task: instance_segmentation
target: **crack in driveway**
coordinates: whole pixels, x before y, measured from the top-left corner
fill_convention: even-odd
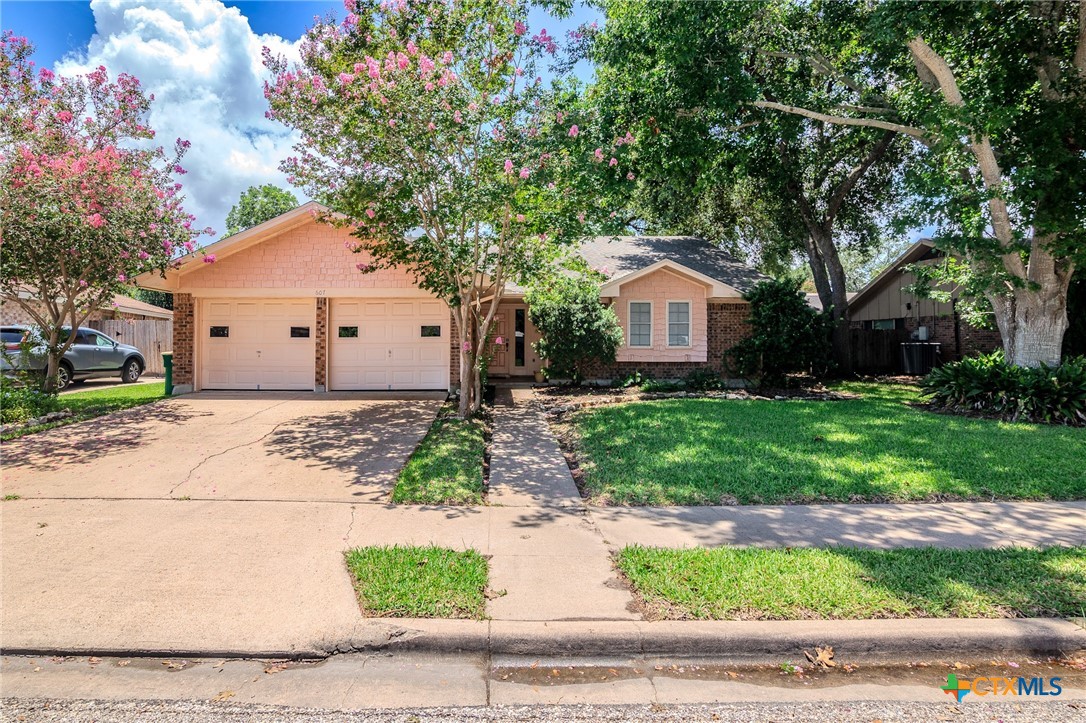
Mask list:
[[[172,498],[177,489],[191,481],[193,474],[205,464],[216,457],[220,457],[238,449],[254,445],[263,441],[276,432],[282,426],[292,423],[295,420],[288,420],[277,424],[270,430],[257,439],[251,441],[238,444],[207,456],[190,469],[183,480],[172,487],[167,496]]]

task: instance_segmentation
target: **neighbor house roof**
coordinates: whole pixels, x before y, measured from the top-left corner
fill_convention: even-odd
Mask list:
[[[813,308],[819,311],[823,311],[823,306],[820,298],[817,293],[805,293],[807,303]],[[846,292],[846,300],[851,304],[852,301],[856,296],[858,292]]]
[[[935,250],[934,242],[929,239],[919,239],[896,260],[890,264],[850,299],[849,307],[853,309],[859,309],[863,304],[896,276],[901,273],[903,267],[920,261],[932,255]]]
[[[112,304],[106,306],[107,309],[111,308],[119,312],[128,313],[164,319],[173,319],[173,311],[129,297],[120,295],[114,296]]]
[[[742,294],[751,290],[756,284],[769,278],[704,239],[688,236],[626,236],[622,237],[597,237],[582,244],[577,251],[590,266],[605,273],[610,278],[609,285],[652,267],[657,268],[674,265],[722,284]]]

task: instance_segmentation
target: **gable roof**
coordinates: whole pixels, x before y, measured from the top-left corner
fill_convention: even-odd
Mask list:
[[[809,306],[819,311],[823,311],[823,306],[820,298],[817,293],[805,293],[806,301]],[[851,307],[852,300],[856,297],[858,292],[846,292],[846,299]]]
[[[936,247],[931,239],[923,238],[918,240],[897,259],[885,268],[857,293],[851,299],[849,303],[850,309],[859,309],[871,297],[895,277],[902,272],[902,267],[918,262],[933,255]]]
[[[627,236],[623,237],[597,237],[582,244],[578,252],[592,268],[606,272],[610,279],[608,285],[664,262],[670,262],[674,265],[732,288],[741,294],[750,291],[756,284],[769,278],[704,239],[688,236]]]
[[[165,291],[175,291],[178,287],[178,280],[181,275],[204,266],[204,255],[213,255],[218,259],[224,258],[263,242],[303,224],[312,221],[315,215],[330,210],[320,203],[309,201],[262,223],[211,243],[204,247],[201,253],[189,253],[177,259],[176,265],[167,270],[164,278],[156,273],[150,272],[142,274],[135,279],[138,285],[144,288]]]

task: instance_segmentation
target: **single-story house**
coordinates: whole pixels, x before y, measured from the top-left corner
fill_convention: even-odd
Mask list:
[[[907,289],[916,282],[915,275],[907,270],[907,266],[915,264],[938,264],[945,258],[930,239],[920,239],[855,295],[850,302],[850,324],[853,329],[866,330],[898,330],[903,340],[919,340],[940,344],[940,355],[943,362],[993,351],[1003,346],[999,330],[974,327],[962,319],[957,309],[958,289],[947,286],[938,287],[951,296],[947,301],[918,297]]]
[[[448,389],[458,383],[458,332],[448,304],[418,287],[408,269],[384,269],[364,275],[356,269],[366,256],[352,250],[350,231],[319,223],[314,216],[321,207],[312,201],[261,224],[210,245],[204,250],[216,259],[208,264],[201,255],[189,256],[163,277],[150,274],[138,278],[140,286],[174,293],[174,381],[178,392],[206,389],[295,390],[407,390]],[[741,295],[765,277],[702,240],[684,237],[629,238],[592,240],[579,250],[586,260],[609,277],[602,287],[601,302],[614,305],[626,337],[615,364],[594,371],[599,378],[639,369],[659,377],[680,376],[699,366],[721,369],[725,351],[746,334],[747,305]],[[494,336],[503,338],[489,366],[490,377],[530,377],[544,365],[531,346],[539,337],[529,319],[522,289],[510,286],[500,308]]]
[[[174,313],[170,310],[122,295],[115,295],[111,303],[91,314],[84,325],[94,327],[100,320],[171,320]],[[0,324],[13,324],[34,325],[34,321],[24,308],[17,304],[9,301],[0,301]],[[34,298],[30,293],[20,295],[25,299]]]

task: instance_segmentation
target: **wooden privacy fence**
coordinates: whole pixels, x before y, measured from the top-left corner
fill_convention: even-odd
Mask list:
[[[875,329],[850,329],[852,362],[853,369],[860,372],[873,373],[899,373],[902,366],[900,346],[909,339],[909,332],[904,329],[879,330]]]
[[[171,351],[172,344],[173,324],[172,320],[157,320],[153,319],[137,320],[114,319],[87,323],[90,327],[98,330],[118,341],[136,347],[142,352],[147,363],[145,374],[164,374],[162,351]]]

